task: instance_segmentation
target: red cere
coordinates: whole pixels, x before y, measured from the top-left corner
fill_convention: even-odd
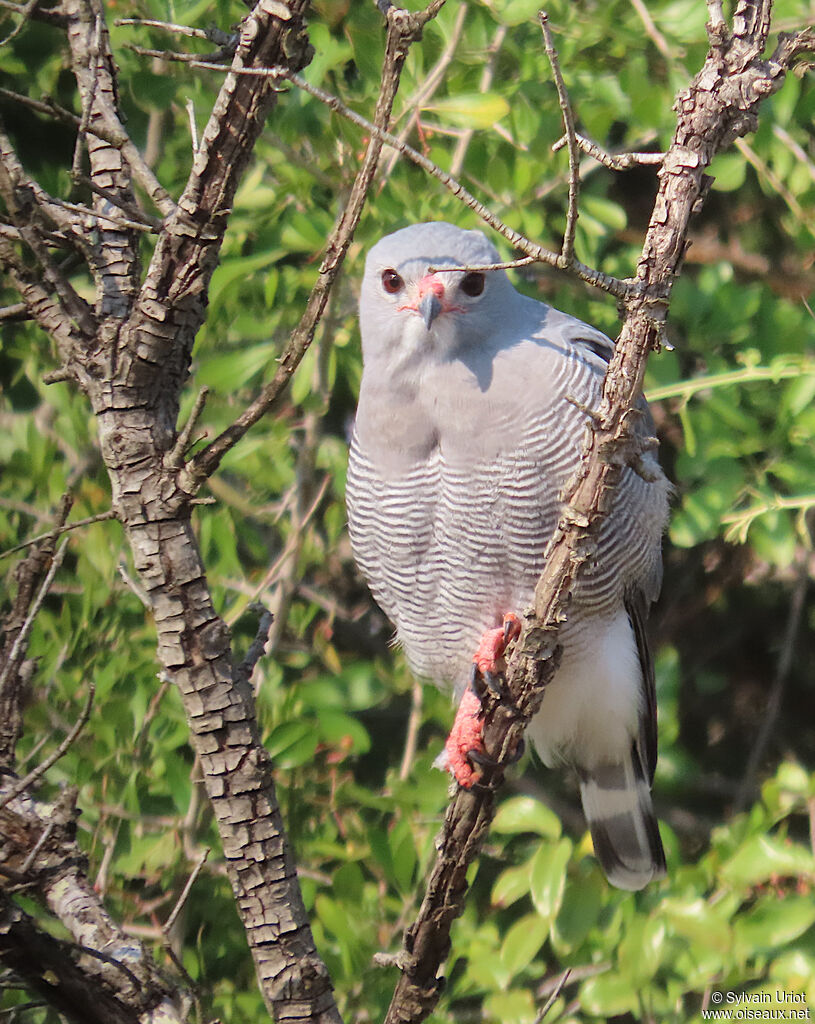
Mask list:
[[[434,274],[429,274],[422,278],[418,283],[418,296],[420,299],[426,294],[431,291],[440,299],[444,298],[445,290],[444,285],[440,279]]]

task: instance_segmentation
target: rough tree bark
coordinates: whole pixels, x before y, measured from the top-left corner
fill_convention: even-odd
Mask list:
[[[191,521],[194,495],[224,453],[273,403],[309,345],[356,226],[381,152],[381,139],[372,138],[348,201],[334,229],[311,301],[283,356],[277,378],[237,424],[190,463],[184,461],[190,430],[176,430],[181,390],[186,381],[194,337],[205,317],[207,294],[237,185],[277,95],[272,77],[252,73],[252,68],[276,66],[297,72],[311,57],[303,20],[307,0],[260,0],[241,25],[231,66],[197,150],[189,179],[177,206],[153,177],[128,138],[119,117],[116,77],[101,0],[65,0],[58,23],[66,30],[82,108],[80,138],[87,148],[94,197],[92,211],[79,215],[58,204],[27,176],[8,139],[0,133],[0,192],[28,256],[24,258],[7,237],[0,240],[0,260],[15,283],[31,317],[55,338],[62,366],[50,379],[76,382],[87,397],[98,423],[100,449],[111,481],[113,510],[124,528],[157,631],[159,662],[181,694],[195,751],[220,833],[232,887],[267,1006],[278,1020],[339,1022],[328,973],[314,946],[274,788],[270,760],[260,741],[249,673],[233,659],[228,628],[214,610]],[[19,817],[20,844],[3,846],[4,874],[16,883],[39,886],[39,895],[64,919],[73,912],[50,898],[50,854],[71,837],[44,836],[43,818],[23,794],[7,791],[6,824]],[[387,21],[387,42],[376,123],[386,129],[407,51],[442,4],[435,0],[426,11],[411,15],[384,2],[379,5]],[[119,962],[99,919],[78,941],[97,948],[97,960],[115,961],[119,974],[141,986],[141,1006],[125,999],[109,1019],[157,1019],[166,1006],[166,985]],[[164,217],[144,281],[139,272],[138,224],[129,224],[121,212],[137,209],[132,186],[135,175]],[[50,259],[48,238],[52,231],[82,254],[94,277],[97,293],[93,306],[80,297]],[[6,905],[0,921],[0,936],[27,935],[31,925]],[[70,891],[86,919],[102,912],[85,885],[75,878]],[[10,756],[19,724],[15,717],[4,746]],[[89,1020],[78,998],[70,1010],[75,1020]],[[72,980],[70,960],[61,975],[66,993]],[[149,961],[142,947],[135,946],[139,966]],[[38,855],[27,859],[25,839]]]

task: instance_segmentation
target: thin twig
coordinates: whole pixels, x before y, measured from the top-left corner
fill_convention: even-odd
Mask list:
[[[173,447],[167,458],[167,464],[174,467],[182,467],[186,453],[190,446],[190,438],[205,405],[210,389],[204,385],[198,392],[188,419],[185,425],[179,434]]]
[[[140,56],[149,57],[159,61],[170,62],[192,63],[199,60],[212,63],[227,62],[234,58],[234,47],[229,44],[207,54],[195,54],[182,51],[178,51],[145,47],[138,44],[124,43],[125,48]]]
[[[32,318],[25,303],[20,302],[0,308],[0,322],[8,321],[9,322],[30,320]]]
[[[82,108],[82,113],[75,143],[71,172],[72,179],[76,180],[80,176],[81,155],[92,113],[96,113],[95,102],[99,80],[101,65],[101,45],[102,23],[101,16],[97,13],[94,22],[94,29],[93,38],[87,50],[87,56],[92,66],[92,76],[88,97],[83,97]]]
[[[628,152],[616,154],[611,154],[604,150],[594,142],[579,133],[575,133],[576,142],[580,149],[603,165],[614,171],[624,171],[634,166],[645,165],[658,165],[663,162],[665,154],[660,152]],[[564,136],[551,146],[553,152],[557,152],[567,144],[567,138]]]
[[[756,152],[753,148],[745,139],[740,138],[735,140],[734,144],[759,175],[765,179],[784,201],[797,222],[803,224],[810,233],[815,237],[815,219],[810,212],[801,205],[796,197],[775,172]]]
[[[0,798],[0,810],[10,801],[30,787],[50,769],[67,751],[77,738],[89,719],[95,695],[95,685],[93,681],[89,681],[88,688],[88,697],[80,717],[52,754],[16,783]]]
[[[407,725],[405,743],[399,773],[399,779],[403,781],[408,777],[415,757],[422,717],[423,694],[424,690],[422,682],[417,678],[413,682],[411,694],[411,708]]]
[[[562,262],[558,266],[565,267],[571,266],[574,260],[574,245],[577,220],[579,215],[578,204],[580,185],[579,156],[575,133],[574,119],[568,95],[561,71],[548,20],[548,15],[542,10],[539,14],[539,20],[544,39],[545,49],[553,75],[564,125],[569,158],[568,199],[566,222],[561,251]]]
[[[483,94],[489,91],[492,85],[497,57],[508,32],[508,26],[501,24],[497,28],[492,40],[485,52],[486,62],[482,71],[482,75],[479,85],[479,92]],[[475,133],[473,129],[466,129],[459,138],[453,153],[450,168],[451,175],[455,176],[461,173],[469,146]]]
[[[191,97],[186,100],[186,109],[188,116],[192,144],[193,156],[198,153],[200,146],[198,132],[195,117],[195,107],[193,99]]]
[[[95,523],[116,518],[116,513],[112,510],[64,525],[57,529],[45,532],[0,553],[0,560],[15,553],[49,538],[53,538],[64,533]]]
[[[30,870],[40,851],[56,827],[57,822],[53,819],[43,830],[20,869],[20,874],[25,878]]]
[[[163,226],[162,220],[140,209],[133,204],[128,202],[111,190],[101,186],[83,174],[77,178],[79,184],[86,185],[92,191],[120,209],[126,216],[125,226],[134,227],[139,230],[149,229],[157,233]],[[94,210],[94,216],[99,216]]]
[[[164,935],[168,935],[187,900],[190,892],[197,878],[204,866],[211,850],[208,846],[203,851],[198,861],[192,871],[171,913],[162,927]]]
[[[58,7],[51,9],[44,8],[40,9],[35,4],[31,14],[31,19],[44,22],[55,27],[65,28],[67,22],[67,18]],[[0,0],[0,9],[7,10],[21,15],[27,5],[14,2],[11,0]]]
[[[516,269],[537,262],[531,255],[514,260],[487,264],[476,264],[465,266],[440,267],[428,266],[428,273],[475,272],[487,272],[499,270]]]
[[[97,120],[86,125],[86,132],[109,143],[113,146],[122,149],[140,183],[162,213],[168,215],[173,212],[174,204],[139,153],[129,140],[120,124],[111,125],[106,122],[101,123]],[[0,95],[22,104],[39,113],[53,117],[78,129],[83,122],[80,117],[49,99],[40,101],[0,86]],[[136,211],[130,206],[125,207],[120,200],[114,199],[96,184],[91,184],[85,176],[80,174],[77,180],[91,185],[94,191],[123,208],[134,221],[141,220],[152,227],[160,227],[162,222],[142,211]]]
[[[643,0],[629,0],[632,6],[642,21],[647,35],[651,38],[657,48],[669,63],[673,63],[677,58],[678,54],[673,54],[665,38],[658,29]]]
[[[55,575],[63,561],[68,542],[67,537],[55,552],[45,578],[32,604],[10,651],[0,674],[0,692],[2,692],[7,680],[8,673],[24,649],[31,629],[49,591]]]
[[[454,56],[461,36],[468,11],[467,6],[463,4],[458,9],[455,23],[439,59],[430,71],[424,81],[404,105],[405,110],[411,111],[407,121],[397,135],[401,142],[405,141],[419,119],[422,107],[426,105],[444,80],[446,70]],[[388,178],[400,156],[395,150],[385,162],[381,172],[381,178]]]
[[[557,983],[549,998],[535,1018],[535,1024],[542,1024],[546,1016],[568,981],[571,974],[571,969],[567,968],[557,981]]]
[[[115,26],[155,27],[176,34],[193,38],[203,39],[221,46],[231,44],[237,45],[238,35],[229,33],[214,27],[205,29],[151,19],[131,18],[114,19]]]
[[[4,39],[0,41],[0,48],[11,42],[20,32],[28,21],[41,0],[29,0],[21,10],[21,19]]]
[[[790,134],[784,127],[776,123],[773,127],[773,134],[788,148],[807,171],[811,179],[815,182],[815,164],[804,149]]]
[[[248,610],[259,614],[259,619],[255,637],[238,669],[238,674],[248,682],[251,678],[255,668],[265,653],[271,627],[274,620],[273,614],[260,603],[253,603]]]
[[[135,595],[143,606],[148,610],[152,608],[151,602],[146,592],[137,581],[130,576],[124,563],[120,561],[117,566],[117,570],[122,581]]]
[[[313,517],[322,501],[331,482],[330,474],[325,474],[315,496],[306,512],[298,524],[298,529],[290,534],[281,552],[264,576],[261,582],[255,588],[252,596],[254,600],[269,587],[276,582],[281,569],[300,542],[302,533]],[[227,619],[228,624],[231,624],[231,620]]]

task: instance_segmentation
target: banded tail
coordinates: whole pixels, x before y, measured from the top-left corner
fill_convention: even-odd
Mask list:
[[[590,828],[595,853],[611,883],[622,890],[640,890],[653,880],[663,876],[666,870],[666,862],[652,803],[650,789],[636,746],[632,744],[630,756],[625,763],[601,765],[590,771],[580,770],[580,790],[584,812]]]

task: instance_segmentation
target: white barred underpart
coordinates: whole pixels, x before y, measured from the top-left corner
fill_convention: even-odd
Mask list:
[[[437,223],[416,225],[384,238],[369,253],[360,304],[364,370],[348,469],[347,492],[349,527],[355,557],[376,599],[393,622],[411,668],[419,675],[464,690],[480,636],[510,612],[520,613],[529,605],[560,510],[559,495],[578,464],[589,410],[596,408],[612,343],[593,328],[516,292],[503,270],[487,272],[483,293],[471,297],[461,287],[463,271],[436,274],[445,291],[429,329],[416,307],[419,284],[432,268],[496,263],[499,255],[482,234]],[[667,516],[669,485],[652,456],[644,457],[652,480],[625,469],[611,513],[602,527],[596,561],[584,567],[560,635],[564,657],[529,733],[545,764],[573,764],[580,776],[583,801],[598,856],[612,883],[624,888],[640,888],[664,871],[664,859],[649,794],[657,751],[653,675],[643,627],[648,607],[658,594],[661,576],[661,539]],[[398,295],[385,292],[381,274],[393,268],[405,283]],[[651,431],[646,414],[640,430]]]

